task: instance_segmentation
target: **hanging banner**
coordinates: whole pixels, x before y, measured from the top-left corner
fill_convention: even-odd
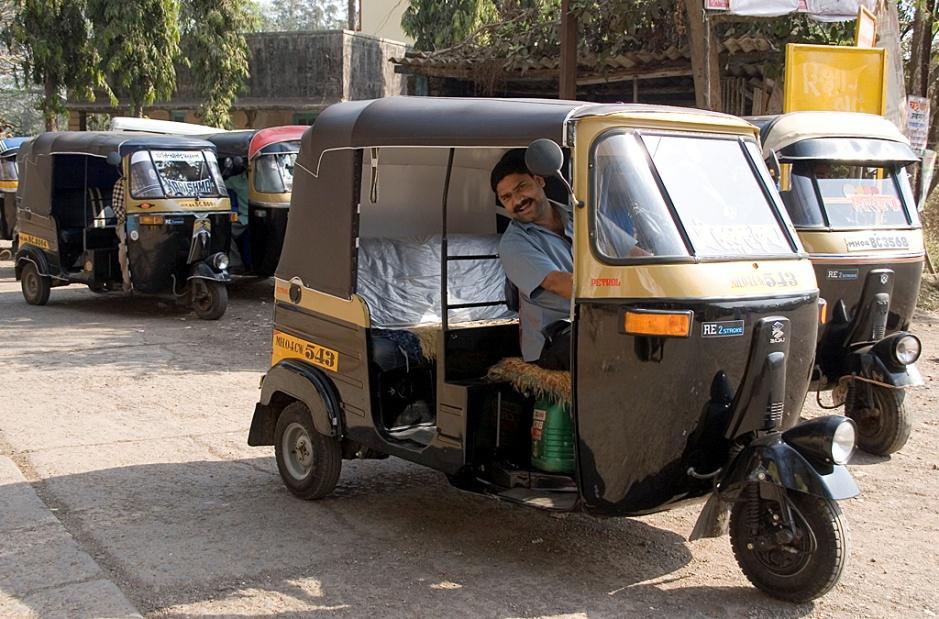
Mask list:
[[[813,18],[820,21],[844,21],[856,19],[860,8],[874,10],[877,0],[704,0],[704,6],[705,10],[725,11],[737,15],[759,17],[768,17],[779,16],[795,12],[808,14]]]
[[[784,112],[801,111],[833,111],[860,112],[883,115],[885,110],[886,96],[885,87],[886,53],[884,49],[794,44],[787,44],[786,49],[784,88]]]
[[[916,96],[907,96],[907,103],[908,108],[907,121],[907,136],[910,140],[912,149],[921,155],[926,147],[929,132],[930,110],[930,99]]]

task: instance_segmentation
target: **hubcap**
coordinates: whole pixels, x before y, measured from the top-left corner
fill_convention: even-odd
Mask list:
[[[309,433],[301,424],[294,422],[285,429],[282,442],[282,450],[284,463],[291,476],[298,480],[302,479],[308,476],[312,468],[313,462],[312,442]]]

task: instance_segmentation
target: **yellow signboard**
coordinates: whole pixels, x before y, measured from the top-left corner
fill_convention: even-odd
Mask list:
[[[860,112],[883,115],[886,109],[886,50],[881,48],[868,48],[788,44],[786,50],[784,89],[784,112],[801,111],[833,111]]]

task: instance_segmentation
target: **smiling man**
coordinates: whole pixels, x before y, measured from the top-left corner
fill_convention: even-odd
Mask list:
[[[513,220],[503,235],[500,244],[500,258],[509,280],[518,288],[520,297],[519,318],[522,354],[524,359],[549,369],[570,369],[570,329],[568,321],[573,288],[572,234],[573,230],[570,213],[564,205],[550,201],[544,193],[545,180],[529,172],[524,161],[524,150],[513,150],[506,153],[491,172],[491,186],[497,197]]]

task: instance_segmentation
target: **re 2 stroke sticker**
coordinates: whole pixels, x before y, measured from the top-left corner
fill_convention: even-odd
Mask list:
[[[859,279],[859,269],[826,269],[826,279],[840,281],[854,281]]]
[[[715,337],[730,337],[743,335],[744,331],[744,320],[737,320],[735,321],[708,322],[702,323],[701,336],[706,338]]]

